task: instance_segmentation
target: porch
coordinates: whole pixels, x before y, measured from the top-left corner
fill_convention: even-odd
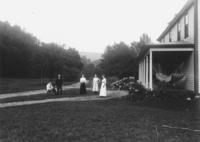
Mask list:
[[[156,90],[159,86],[158,87],[158,82],[173,83],[172,81],[177,81],[176,85],[183,88],[181,89],[184,89],[194,91],[194,44],[154,44],[150,45],[146,45],[148,50],[145,53],[142,57],[139,64],[139,80],[145,88],[152,90]]]

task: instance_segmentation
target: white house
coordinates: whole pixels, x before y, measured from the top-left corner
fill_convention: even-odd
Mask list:
[[[155,77],[159,77],[155,72],[156,69],[164,70],[162,71],[165,72],[166,76],[162,75],[167,79],[174,70],[177,70],[179,73],[181,68],[181,74],[184,74],[185,79],[185,83],[183,84],[185,89],[194,91],[196,93],[200,93],[200,23],[200,0],[188,0],[187,2],[177,15],[174,17],[167,27],[163,32],[158,38],[159,44],[153,44],[145,45],[148,47],[148,51],[144,55],[141,60],[139,64],[139,79],[145,87],[151,89],[151,90],[156,89],[155,81]]]

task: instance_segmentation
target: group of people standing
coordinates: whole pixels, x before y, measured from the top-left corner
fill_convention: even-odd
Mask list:
[[[105,75],[102,75],[102,79],[100,82],[100,80],[95,73],[92,83],[92,91],[96,94],[100,93],[99,94],[100,97],[105,97],[107,96],[106,85],[106,80]],[[59,73],[55,81],[50,80],[47,84],[46,87],[47,94],[49,94],[62,95],[63,91],[62,89],[63,81],[62,77]],[[85,94],[87,93],[86,89],[86,85],[87,81],[84,75],[82,75],[82,77],[80,79],[80,94]],[[100,86],[100,90],[99,87],[99,85]],[[101,87],[100,85],[101,84]]]
[[[100,93],[99,94],[100,97],[105,97],[107,96],[106,85],[106,80],[105,75],[102,75],[102,80],[100,81],[100,80],[97,76],[95,73],[92,83],[92,91],[96,94]],[[80,79],[80,94],[84,94],[88,93],[86,91],[86,85],[87,81],[84,75],[82,75],[82,77]],[[99,87],[99,86],[101,82],[101,86],[99,90]]]

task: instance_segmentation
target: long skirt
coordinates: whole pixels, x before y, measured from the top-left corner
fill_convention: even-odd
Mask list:
[[[102,85],[101,87],[99,96],[106,97],[107,95],[106,86],[103,87]]]
[[[98,84],[99,83],[95,82],[94,81],[92,91],[94,92],[98,92],[99,90]]]
[[[80,94],[86,94],[86,87],[85,83],[81,83],[80,86]]]

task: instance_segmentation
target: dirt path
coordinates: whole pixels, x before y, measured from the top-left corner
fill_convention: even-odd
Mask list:
[[[102,97],[104,98],[97,96],[87,96],[75,97],[69,98],[70,97],[63,98],[49,99],[41,100],[29,101],[17,102],[3,103],[1,104],[0,102],[0,108],[10,107],[19,106],[29,105],[38,104],[48,103],[52,102],[56,102],[73,101],[89,101],[100,100],[104,100],[116,98],[120,98],[127,95],[127,92],[125,91],[108,91],[108,96],[106,97]]]
[[[25,96],[36,95],[46,93],[46,90],[44,89],[40,90],[28,91],[21,92],[11,93],[2,94],[0,95],[0,99],[11,98],[12,97]],[[75,88],[79,88],[79,83],[73,83],[75,84],[63,86],[63,90],[65,90]]]

